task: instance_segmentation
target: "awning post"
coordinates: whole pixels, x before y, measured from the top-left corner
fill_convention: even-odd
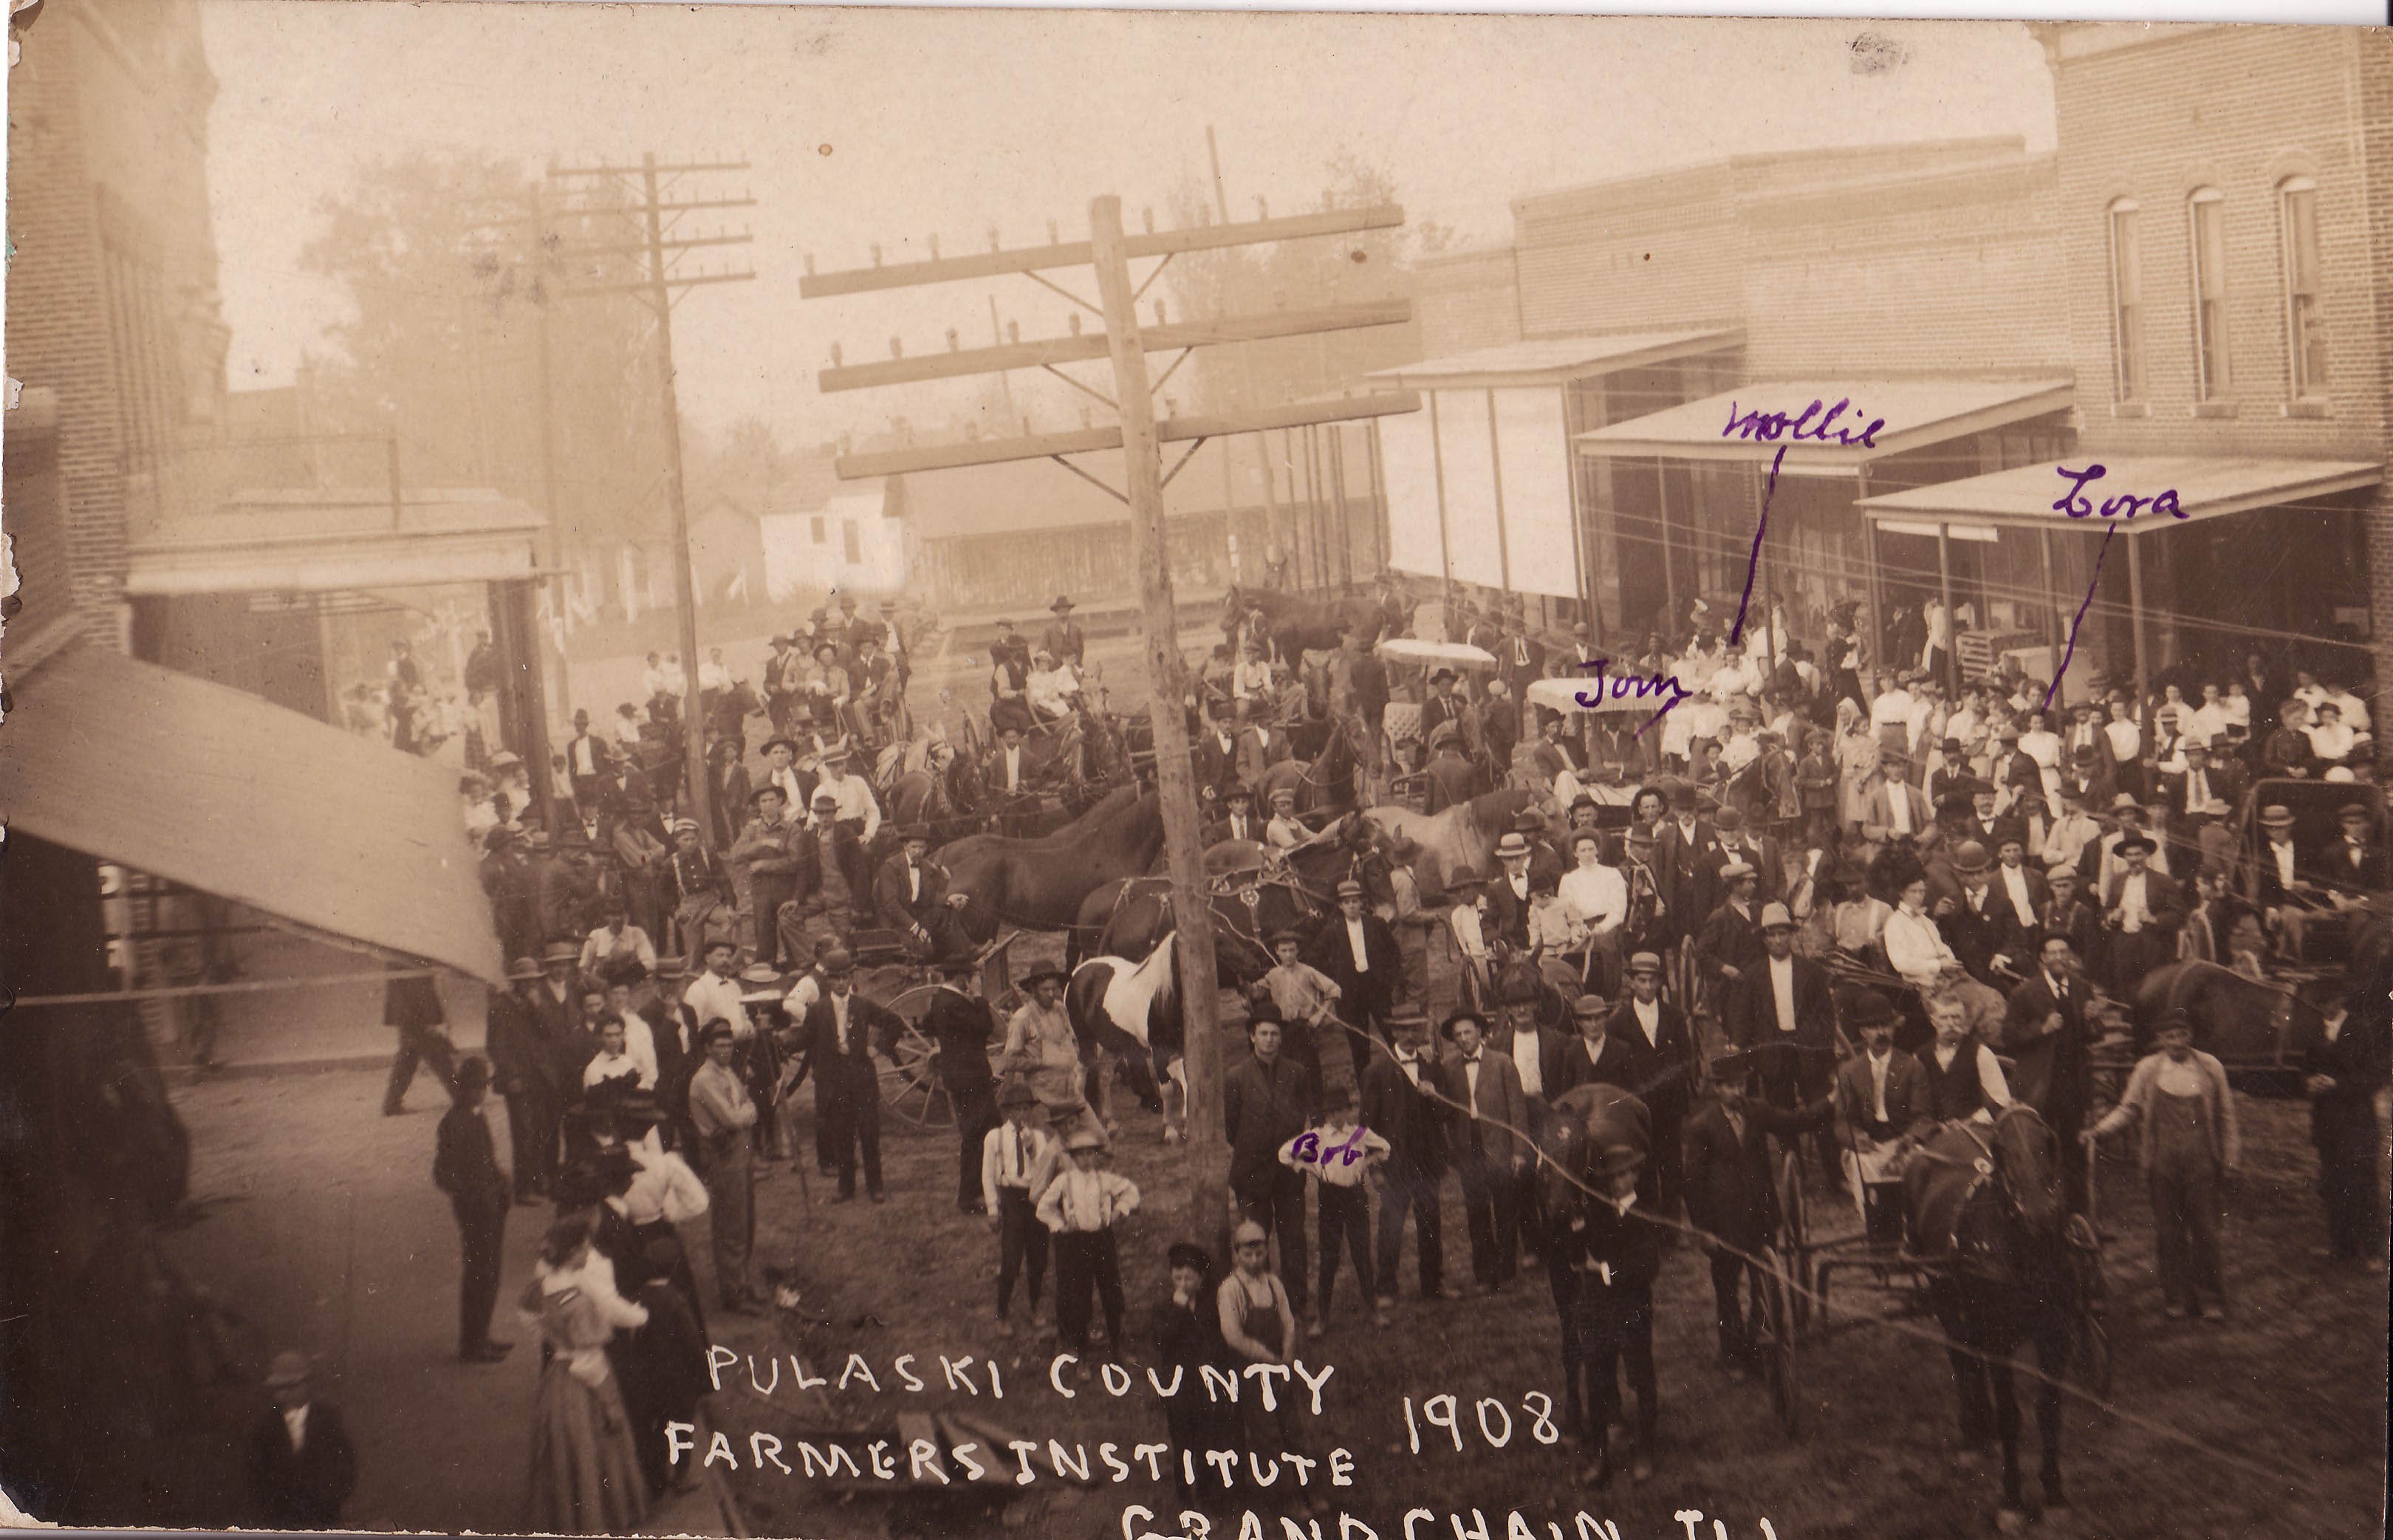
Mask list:
[[[1677,618],[1675,580],[1667,498],[1667,462],[1659,458],[1654,461],[1656,471],[1656,510],[1660,534],[1666,605],[1662,626],[1656,628],[1667,646]]]
[[[1450,538],[1443,464],[1442,439],[1438,409],[1439,392],[1432,390],[1428,393],[1433,466],[1441,541],[1442,586],[1441,591],[1442,620],[1451,632],[1451,608],[1453,605]]]
[[[2142,566],[2140,555],[2141,542],[2131,538],[2128,548],[2134,663],[2137,682],[2138,710],[2140,714],[2149,691],[2149,678],[2143,593]]]
[[[1882,671],[1888,666],[1884,654],[1879,551],[1876,522],[1864,512],[1863,528],[1865,549],[1865,578],[1870,620],[1870,656],[1874,671]],[[1857,489],[1862,501],[1868,496],[1868,472],[1865,463],[1857,473]]]
[[[1955,648],[1953,645],[1955,627],[1949,554],[1948,526],[1940,521],[1937,526],[1937,546],[1941,598],[1948,638],[1942,662],[1942,681],[1949,692],[1954,690],[1956,670]]]

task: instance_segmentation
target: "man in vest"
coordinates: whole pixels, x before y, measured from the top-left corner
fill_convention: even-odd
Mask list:
[[[1950,993],[1931,996],[1927,1006],[1936,1039],[1922,1062],[1928,1092],[1928,1116],[1938,1122],[1968,1119],[1990,1123],[1994,1112],[2012,1103],[2012,1096],[1995,1053],[1970,1031],[1968,1007]]]

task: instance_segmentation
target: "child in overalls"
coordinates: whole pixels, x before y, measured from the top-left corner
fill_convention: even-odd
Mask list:
[[[2235,1177],[2240,1158],[2240,1140],[2233,1098],[2219,1059],[2191,1048],[2191,1020],[2181,1007],[2163,1020],[2156,1051],[2138,1062],[2118,1105],[2086,1136],[2093,1142],[2141,1121],[2140,1155],[2148,1181],[2164,1312],[2171,1319],[2226,1319],[2218,1231],[2224,1189]]]
[[[1218,1288],[1217,1299],[1222,1334],[1234,1360],[1240,1364],[1265,1364],[1285,1367],[1290,1365],[1297,1327],[1285,1285],[1269,1270],[1269,1234],[1259,1222],[1242,1220],[1233,1233],[1234,1269]],[[1275,1408],[1266,1409],[1260,1394],[1241,1400],[1249,1457],[1304,1452],[1298,1410],[1299,1397],[1282,1393],[1275,1397]],[[1315,1513],[1327,1510],[1325,1500],[1316,1493],[1304,1505]]]

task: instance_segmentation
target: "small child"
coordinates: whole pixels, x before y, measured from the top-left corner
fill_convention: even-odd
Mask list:
[[[2097,1141],[2141,1120],[2140,1155],[2148,1180],[2164,1312],[2170,1319],[2226,1319],[2218,1236],[2223,1187],[2235,1177],[2240,1158],[2240,1139],[2233,1099],[2221,1061],[2191,1047],[2191,1021],[2182,1007],[2163,1019],[2155,1051],[2138,1062],[2119,1103],[2087,1135]]]
[[[1375,1301],[1376,1323],[1383,1327],[1392,1322],[1390,1306],[1375,1290],[1366,1175],[1388,1157],[1392,1148],[1384,1137],[1359,1127],[1359,1102],[1350,1086],[1336,1095],[1322,1126],[1293,1137],[1278,1153],[1281,1163],[1313,1178],[1318,1193],[1318,1241],[1321,1259],[1318,1303],[1307,1320],[1307,1338],[1322,1338],[1334,1298],[1341,1236],[1351,1256],[1363,1299]]]
[[[1105,1136],[1094,1129],[1075,1131],[1066,1144],[1069,1161],[1048,1186],[1038,1205],[1038,1218],[1054,1235],[1056,1272],[1055,1309],[1059,1345],[1075,1354],[1087,1352],[1092,1286],[1105,1311],[1107,1350],[1118,1355],[1122,1350],[1123,1300],[1114,1224],[1135,1211],[1141,1196],[1131,1180],[1105,1169]]]
[[[1258,988],[1278,1008],[1289,1054],[1305,1066],[1312,1094],[1318,1103],[1323,1090],[1319,1036],[1323,1024],[1332,1015],[1334,1006],[1342,997],[1340,986],[1319,971],[1298,959],[1302,938],[1295,930],[1282,930],[1272,938],[1277,964],[1265,974]]]
[[[1266,827],[1264,842],[1269,854],[1282,857],[1304,844],[1313,837],[1313,831],[1297,817],[1295,805],[1296,796],[1293,789],[1283,787],[1273,791],[1270,798],[1272,813]]]
[[[1631,1481],[1641,1485],[1653,1475],[1658,1400],[1652,1348],[1653,1285],[1660,1268],[1659,1228],[1632,1213],[1644,1153],[1629,1145],[1616,1142],[1595,1153],[1597,1194],[1585,1199],[1547,1264],[1567,1266],[1576,1273],[1572,1327],[1589,1379],[1586,1423],[1594,1455],[1580,1482],[1601,1490],[1609,1483],[1617,1460],[1608,1434],[1622,1409],[1619,1381],[1623,1370],[1638,1401],[1630,1468]]]
[[[1011,1337],[1010,1305],[1016,1278],[1027,1269],[1029,1314],[1036,1316],[1047,1269],[1049,1244],[1047,1230],[1038,1217],[1038,1202],[1057,1170],[1058,1154],[1053,1135],[1047,1130],[1045,1108],[1026,1080],[1009,1080],[998,1100],[1003,1121],[985,1136],[982,1163],[983,1197],[991,1228],[998,1233],[1000,1246],[996,1318],[999,1336]]]

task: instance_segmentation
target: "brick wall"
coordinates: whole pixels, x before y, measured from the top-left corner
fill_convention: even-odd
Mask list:
[[[1424,359],[1437,359],[1520,341],[1519,293],[1513,278],[1514,257],[1510,246],[1494,250],[1460,253],[1424,260],[1416,266],[1415,303]]]
[[[94,636],[112,642],[121,634],[118,604],[124,579],[130,450],[124,429],[127,398],[141,391],[172,431],[203,423],[223,393],[222,340],[215,311],[216,268],[204,172],[206,111],[216,86],[201,54],[197,8],[188,0],[55,0],[24,36],[21,60],[11,75],[8,228],[18,252],[8,272],[8,372],[28,385],[53,387],[59,398],[58,442],[72,595]],[[111,242],[146,265],[154,320],[145,344],[129,335],[111,307],[106,252]]]
[[[2361,128],[2361,167],[2370,271],[2381,276],[2393,272],[2393,33],[2375,31],[2358,34],[2358,82]],[[2386,684],[2393,683],[2393,490],[2380,485],[2364,516],[2369,521],[2371,633],[2380,702]],[[2371,286],[2377,387],[2387,417],[2393,418],[2393,298],[2380,283]],[[2380,766],[2393,771],[2393,731],[2380,725],[2376,738]],[[2393,461],[2393,431],[2387,431],[2379,450]]]

